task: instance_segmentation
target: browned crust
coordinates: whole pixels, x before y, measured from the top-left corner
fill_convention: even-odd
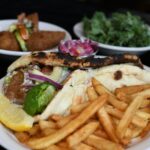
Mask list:
[[[30,51],[40,51],[50,49],[58,45],[61,40],[64,39],[65,35],[65,32],[59,31],[38,31],[40,32],[36,32],[32,33],[29,39],[28,41],[27,39],[27,46]]]
[[[13,35],[14,34],[8,31],[2,31],[4,32],[0,32],[0,49],[10,50],[15,51],[19,51],[20,49],[20,48],[17,41],[16,40],[15,36]]]
[[[72,68],[87,68],[91,67],[93,68],[97,68],[114,64],[129,63],[133,63],[138,66],[142,68],[143,68],[143,66],[139,57],[135,55],[128,54],[113,56],[102,58],[97,58],[89,57],[85,59],[80,59],[76,57],[70,56],[69,54],[57,53],[50,53],[38,52],[40,53],[36,53],[32,54],[32,58],[33,62],[42,64],[46,65],[59,66],[64,66]]]

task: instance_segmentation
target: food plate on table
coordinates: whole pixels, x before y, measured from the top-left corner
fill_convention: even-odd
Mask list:
[[[2,123],[0,126],[0,144],[9,150],[16,149],[22,150],[37,149],[70,149],[70,150],[79,148],[92,149],[121,150],[125,149],[132,150],[148,149],[150,147],[149,130],[149,121],[150,115],[149,108],[150,86],[150,69],[142,64],[139,58],[135,55],[127,54],[108,57],[91,56],[80,59],[67,53],[53,52],[49,53],[41,52],[31,54],[22,56],[8,67],[6,76],[0,80],[0,120]]]
[[[78,38],[84,38],[82,39],[88,38],[98,43],[99,46],[101,50],[101,54],[115,54],[128,53],[126,52],[133,53],[139,55],[143,54],[149,51],[150,49],[150,45],[147,39],[149,39],[149,25],[145,24],[138,16],[135,16],[130,13],[126,13],[125,15],[121,13],[113,13],[112,16],[115,16],[112,22],[111,23],[111,18],[107,18],[103,12],[95,12],[95,14],[90,19],[86,17],[80,22],[76,23],[73,28],[73,30],[75,34]],[[145,44],[142,44],[142,40],[141,41],[141,45],[137,45],[140,43],[139,41],[141,37],[140,36],[138,32],[144,33],[142,34],[143,38],[142,39],[146,39]],[[145,27],[146,25],[145,29],[139,28],[137,29],[139,30],[137,33],[136,29],[139,25],[140,27],[142,23]],[[132,39],[136,39],[138,36],[139,40],[136,42]],[[87,21],[85,29],[84,26],[85,22]],[[134,35],[138,35],[135,38]],[[129,21],[132,20],[132,22]],[[128,39],[128,41],[125,40]],[[91,25],[91,30],[90,28]],[[147,30],[146,32],[144,31]]]
[[[15,56],[21,56],[29,53],[33,51],[56,51],[57,49],[58,43],[62,40],[66,41],[71,39],[71,37],[70,33],[61,27],[57,25],[54,24],[41,21],[37,21],[37,31],[35,30],[34,32],[33,28],[25,28],[22,27],[17,19],[8,19],[6,20],[1,20],[0,23],[0,39],[1,43],[5,43],[0,45],[0,54],[4,55]],[[22,35],[20,36],[24,36],[25,40],[19,40],[20,38],[21,37],[17,35],[19,30],[20,30]],[[31,22],[29,20],[28,24],[30,25]],[[5,40],[7,38],[7,42],[2,41]],[[50,41],[48,40],[46,41],[45,39],[50,39]],[[30,14],[32,15],[27,15],[30,16],[35,14]],[[18,29],[16,29],[15,24],[17,27]],[[29,34],[26,34],[26,30],[27,32]],[[7,31],[8,32],[3,32],[3,31]],[[7,37],[8,38],[10,39],[8,41]],[[38,38],[40,38],[40,42],[39,40]],[[21,29],[19,28],[23,28],[24,29]],[[32,30],[32,31],[29,30],[33,29]],[[36,42],[33,41],[36,40]],[[44,47],[41,46],[45,45],[44,46]],[[26,48],[25,46],[26,43]],[[29,36],[29,40],[28,38]]]

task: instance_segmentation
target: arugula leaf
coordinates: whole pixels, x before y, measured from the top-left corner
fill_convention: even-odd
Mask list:
[[[108,44],[119,46],[135,47],[139,47],[146,46],[150,45],[150,30],[148,26],[148,25],[145,24],[139,16],[132,15],[130,12],[125,13],[113,13],[111,18],[107,18],[103,12],[95,12],[92,18],[83,17],[83,25],[84,33],[86,37],[95,41],[103,43]]]

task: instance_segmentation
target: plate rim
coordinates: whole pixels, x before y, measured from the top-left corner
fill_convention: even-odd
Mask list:
[[[20,56],[32,53],[32,50],[31,52],[29,51],[25,52],[21,51],[13,51],[2,49],[0,49],[0,55],[16,56]],[[72,37],[70,33],[68,32],[70,31],[68,31],[64,28],[60,26],[53,23],[51,23],[43,21],[39,21],[39,24],[48,25],[58,28],[59,31],[63,31],[66,32],[66,37],[67,39],[65,40],[72,39]],[[8,22],[15,22],[18,20],[16,19],[2,19],[4,20],[0,20],[0,25],[1,27],[1,23]],[[45,52],[56,51],[57,48],[55,46],[54,48],[42,51]],[[4,31],[6,30],[2,30],[0,31]]]
[[[113,45],[105,44],[99,42],[93,41],[96,42],[99,46],[99,47],[107,49],[115,50],[116,51],[131,52],[141,52],[150,51],[150,46],[140,47],[127,47],[117,46]],[[83,33],[83,28],[82,25],[83,27],[83,22],[77,22],[73,27],[73,31],[75,35],[79,38],[83,39],[87,38],[83,35],[82,34],[82,33],[79,33],[77,28],[81,28],[80,29]]]

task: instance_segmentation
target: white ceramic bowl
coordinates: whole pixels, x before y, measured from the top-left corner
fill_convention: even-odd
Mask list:
[[[106,55],[115,54],[131,53],[139,55],[143,54],[149,51],[150,51],[150,46],[144,47],[126,47],[116,46],[100,43],[98,43],[98,44],[100,48],[100,54]],[[82,38],[85,39],[86,37],[85,38],[83,28],[83,24],[84,23],[80,22],[76,24],[75,24],[73,28],[74,33],[78,38]]]
[[[40,21],[39,24],[39,30],[55,31],[65,31],[66,33],[65,41],[68,40],[72,39],[72,38],[69,32],[64,29],[61,27],[54,24],[44,22]],[[15,51],[11,51],[2,49],[0,49],[0,53],[1,55],[14,56],[14,57],[16,56],[20,56],[30,53],[30,52]],[[1,20],[0,23],[0,32],[3,31],[9,30],[8,29],[11,24],[12,24],[17,22],[18,21],[14,19],[11,19],[7,20]],[[57,47],[54,48],[49,50],[45,50],[48,51],[53,51],[57,50]]]

